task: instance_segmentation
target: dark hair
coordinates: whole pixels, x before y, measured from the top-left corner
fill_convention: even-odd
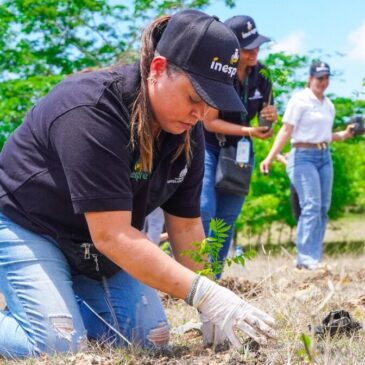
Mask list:
[[[142,35],[141,42],[140,62],[141,82],[135,101],[132,108],[131,121],[131,137],[130,142],[133,148],[136,148],[138,140],[139,146],[141,170],[151,172],[153,165],[153,149],[154,141],[152,133],[152,111],[148,95],[148,77],[150,70],[150,66],[153,59],[156,54],[156,46],[171,16],[162,16],[151,23],[144,31]],[[191,157],[191,153],[190,132],[188,130],[185,134],[184,143],[178,148],[175,159],[184,151],[188,163],[190,163]],[[170,63],[168,65],[168,74],[184,72],[178,67]]]

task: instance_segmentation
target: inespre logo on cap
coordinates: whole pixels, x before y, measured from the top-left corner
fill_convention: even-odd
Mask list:
[[[327,71],[329,71],[329,69],[327,65],[323,63],[321,64],[320,65],[316,67],[316,72]]]
[[[239,59],[239,50],[235,48],[235,52],[231,57],[229,64],[224,64],[220,62],[217,61],[219,61],[219,57],[213,57],[213,59],[210,66],[210,69],[220,72],[227,73],[231,78],[235,75],[237,71],[237,67],[229,65],[233,65],[237,63]]]
[[[253,26],[249,20],[247,23],[247,32],[241,32],[241,35],[243,39],[245,39],[251,36],[252,35],[257,33],[257,28],[253,28]]]

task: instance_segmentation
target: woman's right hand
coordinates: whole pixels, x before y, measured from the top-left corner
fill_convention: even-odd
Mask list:
[[[275,322],[273,318],[269,315],[245,301],[231,291],[217,284],[205,277],[200,277],[192,301],[192,305],[205,317],[205,321],[209,321],[212,325],[217,327],[220,332],[218,342],[223,340],[226,336],[237,349],[242,348],[242,344],[235,333],[235,329],[242,331],[262,345],[267,344],[268,339],[277,337],[274,328]]]
[[[273,132],[272,128],[264,127],[248,127],[249,129],[249,136],[252,137],[258,138],[264,140],[269,138],[272,136]]]
[[[263,174],[267,175],[268,174],[272,164],[272,160],[270,158],[266,157],[260,164],[260,170]]]

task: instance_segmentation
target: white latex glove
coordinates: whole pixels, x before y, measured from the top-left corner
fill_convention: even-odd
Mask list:
[[[235,334],[233,329],[239,329],[259,343],[263,345],[267,343],[267,339],[276,337],[275,331],[272,327],[275,323],[273,318],[264,312],[251,305],[226,288],[222,287],[205,277],[200,277],[194,290],[191,300],[191,304],[202,314],[205,321],[205,325],[208,326],[208,322],[217,326],[220,332],[214,337],[214,333],[211,339],[206,331],[206,339],[211,342],[221,340],[225,335],[236,348],[241,348],[242,344]]]
[[[203,340],[203,344],[204,346],[211,345],[216,346],[223,343],[227,338],[226,334],[216,325],[211,322],[206,316],[201,313],[200,314],[200,319],[202,323],[201,332],[202,330]]]

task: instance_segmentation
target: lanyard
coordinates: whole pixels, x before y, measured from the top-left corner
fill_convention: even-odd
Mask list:
[[[248,90],[249,78],[248,74],[245,78],[244,83],[244,90],[243,95],[241,94],[240,96],[241,100],[246,108],[247,112],[242,112],[241,115],[243,121],[246,122],[248,117],[248,110],[247,110],[248,106]]]

